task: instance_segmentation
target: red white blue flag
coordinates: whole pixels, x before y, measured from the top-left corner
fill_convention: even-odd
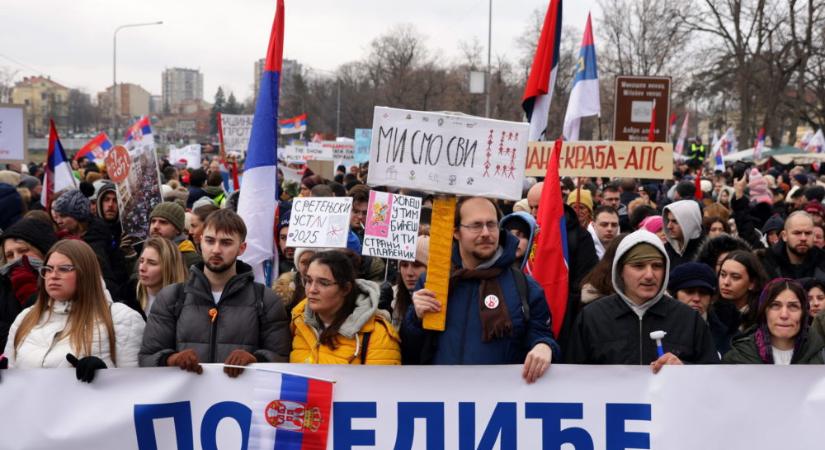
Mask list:
[[[689,124],[689,112],[687,112],[683,123],[680,132],[676,145],[674,149],[674,155],[683,155],[684,146],[687,136]]]
[[[764,150],[766,133],[764,128],[761,128],[758,134],[757,138],[754,143],[753,158],[754,161],[762,159],[762,151]]]
[[[54,193],[65,189],[77,187],[69,160],[60,141],[54,122],[50,118],[50,129],[49,140],[43,186],[43,191],[41,197],[41,202],[45,209],[49,211],[51,202],[54,197]]]
[[[331,382],[294,375],[269,372],[261,370],[254,372],[255,398],[253,402],[253,410],[249,444],[249,449],[286,450],[326,450],[330,424],[333,393],[333,386]]]
[[[278,114],[279,90],[283,56],[284,18],[284,0],[278,0],[269,42],[266,60],[261,80],[251,132],[247,150],[245,167],[239,196],[238,213],[247,225],[247,248],[241,259],[252,267],[256,281],[264,283],[271,279],[272,261],[273,257],[276,209],[277,162]]]
[[[562,0],[551,0],[545,18],[538,44],[525,89],[522,106],[529,122],[528,141],[541,141],[546,132],[549,111],[558,68],[562,23]]]
[[[281,134],[295,134],[305,132],[307,128],[307,116],[305,113],[298,116],[292,118],[286,119],[280,121],[280,130]]]
[[[83,157],[84,157],[91,161],[98,163],[102,163],[108,151],[112,148],[112,144],[105,132],[102,132],[85,144],[75,155],[73,159],[78,160]]]
[[[562,150],[562,140],[558,139],[555,143],[548,167],[537,214],[538,233],[537,242],[533,253],[529,259],[526,272],[532,275],[544,290],[551,314],[553,335],[558,337],[565,317],[568,299],[569,260],[566,229],[566,222],[560,185],[559,170],[560,155]]]
[[[592,31],[591,18],[589,13],[587,20],[574,76],[573,84],[564,121],[563,133],[566,140],[571,141],[578,140],[581,121],[582,117],[600,115],[600,98],[599,83],[595,48]]]
[[[144,116],[131,126],[127,130],[124,140],[124,145],[130,152],[133,148],[147,146],[154,146],[154,139],[152,134],[150,121],[148,116]]]

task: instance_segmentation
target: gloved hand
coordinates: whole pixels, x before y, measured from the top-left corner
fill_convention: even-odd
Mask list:
[[[15,297],[21,306],[26,306],[32,296],[38,292],[38,280],[37,275],[27,256],[23,256],[18,264],[14,265],[9,272],[9,277],[11,282]]]
[[[232,351],[223,364],[239,366],[245,366],[257,362],[257,358],[249,352],[237,348],[236,350]],[[228,367],[224,367],[224,371],[229,377],[234,378],[240,375],[244,369]]]
[[[97,357],[93,356],[89,356],[79,359],[73,354],[70,353],[66,355],[67,361],[74,367],[76,368],[76,376],[79,381],[90,383],[94,380],[96,370],[108,368],[104,361]]]
[[[188,349],[172,354],[167,358],[167,366],[177,366],[184,370],[201,374],[203,370],[196,353],[193,349]]]
[[[124,233],[121,238],[120,249],[123,253],[125,257],[136,257],[136,251],[134,245],[138,243],[139,239],[137,237],[128,235]]]

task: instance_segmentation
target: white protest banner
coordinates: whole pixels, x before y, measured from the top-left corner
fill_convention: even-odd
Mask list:
[[[343,164],[347,166],[352,166],[355,162],[355,142],[350,142],[324,141],[320,144],[325,148],[332,148],[332,159],[336,161],[336,165]]]
[[[278,169],[282,171],[284,181],[288,181],[300,183],[302,176],[302,169],[294,168],[283,164],[279,164]]]
[[[333,160],[333,150],[332,146],[325,146],[320,143],[314,143],[312,142],[307,145],[300,144],[286,145],[282,152],[282,158],[287,161],[295,161],[302,160],[306,161],[311,160]]]
[[[416,197],[382,192],[371,190],[369,199],[362,250],[361,254],[383,258],[411,261],[415,261],[421,205],[421,200]]]
[[[673,178],[673,147],[672,143],[658,142],[653,143],[622,141],[601,142],[593,141],[564,142],[559,163],[559,176],[584,177],[624,177],[667,180]],[[555,142],[529,142],[528,155],[525,171],[526,176],[545,176]]]
[[[350,223],[350,215],[352,207],[352,197],[310,197],[306,198],[295,198],[292,205],[287,240],[287,246],[296,248],[301,247],[321,247],[342,248],[346,247]]]
[[[391,186],[435,192],[463,195],[473,195],[512,200],[521,199],[527,148],[527,123],[501,121],[463,115],[413,111],[382,107],[376,107],[374,113],[368,181],[371,186]]]
[[[253,115],[234,115],[220,113],[220,125],[221,127],[219,135],[221,138],[224,151],[227,152],[233,151],[245,155],[247,149],[252,127]]]
[[[393,367],[337,365],[254,364],[260,368],[336,380],[328,449],[536,449],[629,449],[690,450],[817,449],[823,446],[819,429],[825,409],[825,385],[822,381],[822,366],[666,366],[655,376],[647,366],[590,366],[554,365],[540,380],[528,386],[521,378],[522,366],[415,366]],[[3,449],[59,448],[63,450],[110,449],[127,450],[245,448],[253,414],[264,414],[256,404],[255,377],[249,368],[237,380],[226,377],[221,366],[205,365],[202,376],[170,368],[107,369],[98,371],[91,386],[75,380],[75,369],[4,370],[0,387],[0,410],[8,412],[0,423]]]
[[[0,162],[4,163],[23,162],[28,161],[27,138],[25,123],[24,105],[4,105],[0,104]]]
[[[149,217],[154,207],[162,201],[160,189],[160,178],[156,151],[153,145],[137,145],[129,152],[124,146],[118,145],[108,152],[105,161],[110,177],[116,184],[120,218],[123,231],[126,235],[135,237],[140,240],[147,239],[149,228]]]
[[[355,162],[360,164],[369,160],[370,146],[371,143],[372,129],[355,129]]]
[[[169,161],[174,164],[184,161],[187,168],[196,169],[201,167],[201,148],[200,144],[192,144],[181,148],[177,148],[173,146],[170,146],[169,151]]]

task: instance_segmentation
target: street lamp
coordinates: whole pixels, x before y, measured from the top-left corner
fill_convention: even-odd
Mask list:
[[[121,29],[146,26],[159,25],[163,24],[162,20],[154,22],[137,23],[121,25],[116,28],[113,35],[113,70],[112,103],[112,115],[111,119],[112,133],[112,138],[115,139],[117,138],[117,90],[116,66],[117,44],[117,34]]]

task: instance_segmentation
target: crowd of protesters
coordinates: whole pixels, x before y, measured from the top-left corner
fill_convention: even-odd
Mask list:
[[[426,288],[433,195],[402,189],[366,186],[368,165],[339,167],[331,180],[305,170],[299,181],[278,177],[278,215],[273,233],[278,259],[269,286],[255,282],[252,268],[241,260],[247,245],[247,227],[237,211],[238,192],[230,188],[226,167],[217,160],[204,160],[202,168],[190,169],[162,162],[162,202],[151,211],[145,241],[123,233],[116,189],[103,168],[81,159],[74,166],[79,188],[57,192],[48,209],[41,207],[43,168],[35,164],[0,171],[0,223],[3,264],[0,270],[0,363],[1,368],[76,367],[77,378],[90,383],[103,367],[170,366],[201,374],[201,363],[223,363],[228,376],[237,377],[248,364],[269,362],[402,365],[520,364],[528,384],[543,376],[553,363],[649,365],[654,373],[671,364],[822,364],[825,353],[825,206],[825,185],[814,168],[795,166],[754,167],[740,162],[704,178],[692,166],[679,165],[672,180],[600,179],[525,180],[522,200],[515,203],[481,197],[460,197],[456,205],[448,300]],[[361,255],[370,188],[422,197],[421,227],[414,261],[394,261]],[[560,183],[565,216],[569,275],[567,299],[543,290],[526,269],[540,232],[536,220],[546,183]],[[287,246],[292,198],[350,196],[353,202],[347,248],[292,248]],[[445,331],[424,329],[424,315],[441,311],[447,300]],[[548,301],[566,303],[564,317],[551,317]],[[664,331],[661,352],[650,334]]]

